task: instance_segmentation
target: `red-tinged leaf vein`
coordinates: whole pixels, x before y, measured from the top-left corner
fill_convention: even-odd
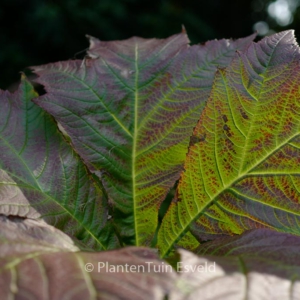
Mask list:
[[[178,187],[177,194],[159,232],[158,243],[162,250],[162,255],[166,255],[177,240],[189,229],[195,235],[205,239],[216,234],[221,234],[222,230],[217,230],[218,222],[205,212],[212,211],[217,214],[226,212],[226,216],[228,225],[224,234],[240,233],[243,227],[249,229],[248,225],[272,227],[281,230],[288,230],[295,232],[292,228],[287,226],[286,220],[293,216],[293,222],[299,223],[299,189],[292,187],[298,183],[290,183],[287,178],[299,174],[297,155],[289,147],[290,143],[297,143],[300,134],[299,109],[297,84],[299,80],[298,71],[299,49],[290,31],[266,38],[258,44],[251,45],[245,53],[238,53],[230,66],[224,70],[219,70],[214,83],[214,87],[207,105],[194,132],[194,136],[207,136],[190,148],[185,169]],[[247,225],[243,220],[245,216],[255,221]],[[247,213],[242,213],[241,208],[236,208],[243,203]],[[206,235],[203,220],[208,229],[211,225],[211,231]],[[230,190],[236,193],[229,198],[225,194]],[[272,113],[266,114],[269,105]],[[252,204],[254,211],[247,203]]]

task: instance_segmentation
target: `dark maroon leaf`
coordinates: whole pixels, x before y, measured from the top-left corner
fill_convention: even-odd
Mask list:
[[[29,82],[23,77],[22,82],[18,90],[13,94],[0,90],[0,214],[33,219],[42,219],[67,233],[87,248],[105,249],[119,246],[117,240],[108,221],[108,210],[106,200],[100,186],[95,182],[83,163],[70,146],[61,136],[53,119],[30,100],[38,96]]]

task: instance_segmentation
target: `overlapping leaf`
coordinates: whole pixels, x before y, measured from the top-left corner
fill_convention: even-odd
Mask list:
[[[16,216],[8,216],[0,215],[0,257],[3,259],[13,256],[27,255],[35,251],[38,252],[54,252],[61,251],[74,252],[79,250],[74,244],[71,238],[59,230],[41,220],[37,220],[25,218],[21,218]]]
[[[158,208],[168,192],[179,177],[186,154],[190,136],[196,124],[212,85],[213,79],[217,66],[226,66],[231,60],[236,50],[246,48],[254,36],[232,42],[227,40],[213,41],[201,46],[188,47],[188,37],[183,33],[164,40],[133,38],[124,41],[102,42],[92,37],[89,55],[94,58],[83,61],[71,61],[52,64],[33,68],[39,76],[38,82],[44,85],[47,93],[35,102],[55,117],[70,138],[75,149],[83,159],[88,167],[101,178],[114,210],[114,220],[126,244],[142,245],[150,242],[157,226]]]
[[[160,300],[166,298],[173,300],[190,299],[219,299],[235,300],[240,299],[267,300],[298,299],[300,291],[300,237],[262,229],[249,232],[241,236],[220,239],[201,245],[198,250],[199,255],[180,249],[179,258],[172,267],[165,261],[159,259],[155,250],[142,247],[131,247],[118,250],[95,253],[78,251],[68,236],[41,221],[0,216],[0,299],[35,299],[39,300],[50,299],[148,299]]]
[[[246,233],[241,236],[221,238],[211,242],[208,242],[199,247],[198,253],[202,256],[198,256],[184,250],[179,250],[181,257],[181,263],[179,264],[180,278],[177,285],[178,289],[174,289],[169,297],[174,300],[185,299],[191,300],[196,299],[210,300],[211,299],[234,300],[240,299],[259,300],[275,300],[288,299],[295,300],[299,299],[300,289],[300,266],[299,259],[300,237],[265,229],[258,229]]]
[[[282,231],[300,234],[300,98],[299,87],[300,83],[299,50],[292,31],[286,31],[264,39],[257,44],[253,43],[245,53],[238,53],[228,69],[218,71],[210,98],[197,126],[195,129],[185,166],[185,170],[179,184],[177,194],[163,222],[159,236],[159,241],[163,254],[167,253],[182,234],[189,230],[198,238],[205,239],[224,234],[240,233],[247,229],[262,227],[270,227]]]
[[[129,248],[112,251],[105,251],[97,253],[85,252],[79,252],[68,237],[52,227],[33,220],[11,220],[0,216],[0,299],[31,299],[42,300],[51,299],[55,300],[66,299],[142,299],[163,299],[175,285],[176,272],[159,272],[168,264],[159,259],[154,249],[140,248]]]
[[[39,107],[30,100],[38,96],[29,82],[24,77],[17,92],[12,93],[0,91],[0,101],[1,105],[0,114],[0,214],[33,219],[42,219],[62,230],[84,244],[88,248],[104,249],[118,246],[117,240],[112,231],[111,224],[107,223],[108,212],[106,200],[99,186],[94,181],[84,165],[79,158],[61,136],[53,119],[49,116]]]

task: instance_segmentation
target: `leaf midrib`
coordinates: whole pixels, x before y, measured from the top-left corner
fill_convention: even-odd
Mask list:
[[[135,246],[139,246],[139,238],[137,223],[137,213],[136,208],[137,210],[136,195],[136,168],[135,170],[136,164],[137,145],[138,125],[138,98],[139,100],[138,83],[139,72],[138,63],[138,45],[139,44],[135,43],[135,81],[134,102],[134,126],[133,137],[132,158],[132,164],[131,168],[132,172],[132,186],[133,208],[134,222],[135,242]]]

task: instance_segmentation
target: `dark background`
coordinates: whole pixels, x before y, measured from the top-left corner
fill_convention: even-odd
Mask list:
[[[237,38],[247,36],[257,29],[261,36],[292,28],[296,30],[296,36],[300,36],[300,0],[183,0],[159,0],[62,0],[58,1],[44,0],[0,0],[0,22],[1,26],[0,37],[0,89],[12,88],[12,84],[18,81],[20,76],[19,71],[23,70],[28,66],[83,57],[85,53],[76,54],[89,46],[85,34],[91,35],[103,40],[125,39],[133,36],[165,38],[180,31],[183,23],[192,43],[198,43],[217,38]]]

